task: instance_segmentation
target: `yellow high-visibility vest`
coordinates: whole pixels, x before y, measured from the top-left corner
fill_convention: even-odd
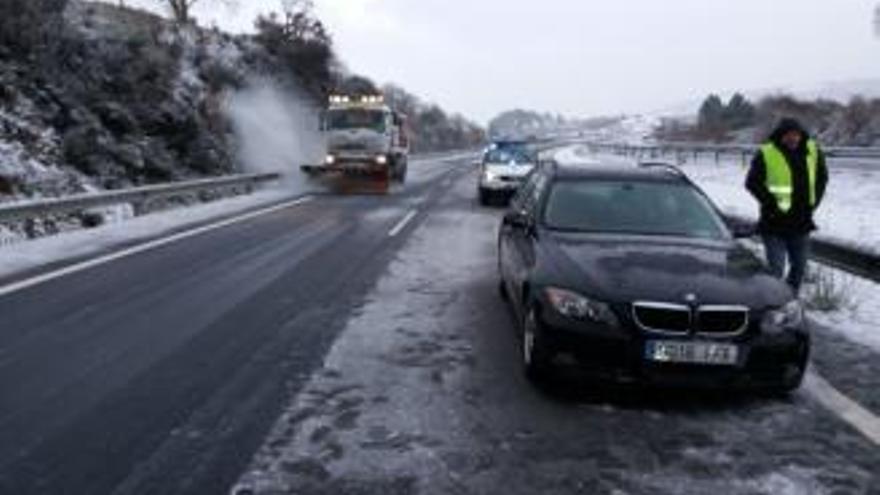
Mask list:
[[[778,208],[783,212],[789,212],[792,206],[793,186],[791,167],[784,153],[773,143],[766,143],[761,148],[762,154],[766,169],[766,187],[776,199]],[[810,138],[807,142],[807,166],[808,172],[810,207],[816,207],[816,182],[819,156],[818,151],[818,144]]]

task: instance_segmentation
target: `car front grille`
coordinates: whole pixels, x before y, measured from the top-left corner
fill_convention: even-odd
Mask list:
[[[749,320],[749,308],[741,306],[718,306],[706,305],[693,308],[685,305],[659,302],[637,302],[632,305],[632,314],[633,320],[638,327],[646,332],[670,335],[686,335],[694,332],[699,335],[710,337],[732,336],[740,334],[747,329]]]
[[[738,334],[744,331],[748,325],[749,311],[747,307],[733,306],[702,306],[698,308],[697,321],[697,330],[699,334],[714,335],[731,335]]]
[[[691,327],[691,310],[688,306],[663,303],[641,302],[633,303],[633,318],[636,324],[642,329],[651,332],[669,334],[687,334]]]

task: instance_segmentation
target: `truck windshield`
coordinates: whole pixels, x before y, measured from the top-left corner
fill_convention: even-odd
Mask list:
[[[343,110],[332,110],[327,113],[327,129],[332,130],[359,129],[368,129],[380,132],[385,132],[385,112],[378,110],[352,109],[347,109]]]

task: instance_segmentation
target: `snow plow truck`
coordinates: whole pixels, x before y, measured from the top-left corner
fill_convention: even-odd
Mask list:
[[[321,130],[325,141],[326,153],[322,164],[304,165],[300,168],[309,176],[337,176],[343,179],[363,178],[375,183],[386,192],[392,182],[404,183],[407,173],[409,149],[409,134],[405,116],[388,106],[381,95],[369,94],[365,95],[332,95],[329,99],[329,105],[322,115]]]

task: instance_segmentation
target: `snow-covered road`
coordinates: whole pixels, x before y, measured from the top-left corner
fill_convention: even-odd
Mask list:
[[[542,393],[526,381],[520,371],[514,321],[496,291],[494,234],[501,212],[476,206],[472,177],[462,180],[416,230],[333,345],[322,367],[288,406],[234,492],[273,495],[286,493],[431,494],[461,493],[550,494],[801,494],[870,493],[879,483],[874,467],[880,463],[880,450],[811,398],[813,390],[806,388],[787,401],[726,397],[722,395],[634,391],[606,388],[571,377]],[[820,329],[816,340],[833,356],[841,346]]]
[[[236,493],[279,494],[587,493],[608,494],[878,494],[880,448],[853,425],[873,426],[880,408],[878,352],[823,326],[815,327],[813,370],[829,382],[812,381],[789,399],[607,387],[568,375],[547,389],[537,389],[522,377],[514,320],[497,292],[495,237],[501,211],[477,206],[474,169],[465,157],[453,162],[430,160],[415,169],[414,180],[387,197],[325,195],[33,285],[0,295],[0,398],[0,493],[225,493],[238,481]],[[854,414],[839,404],[857,404],[862,414]]]

